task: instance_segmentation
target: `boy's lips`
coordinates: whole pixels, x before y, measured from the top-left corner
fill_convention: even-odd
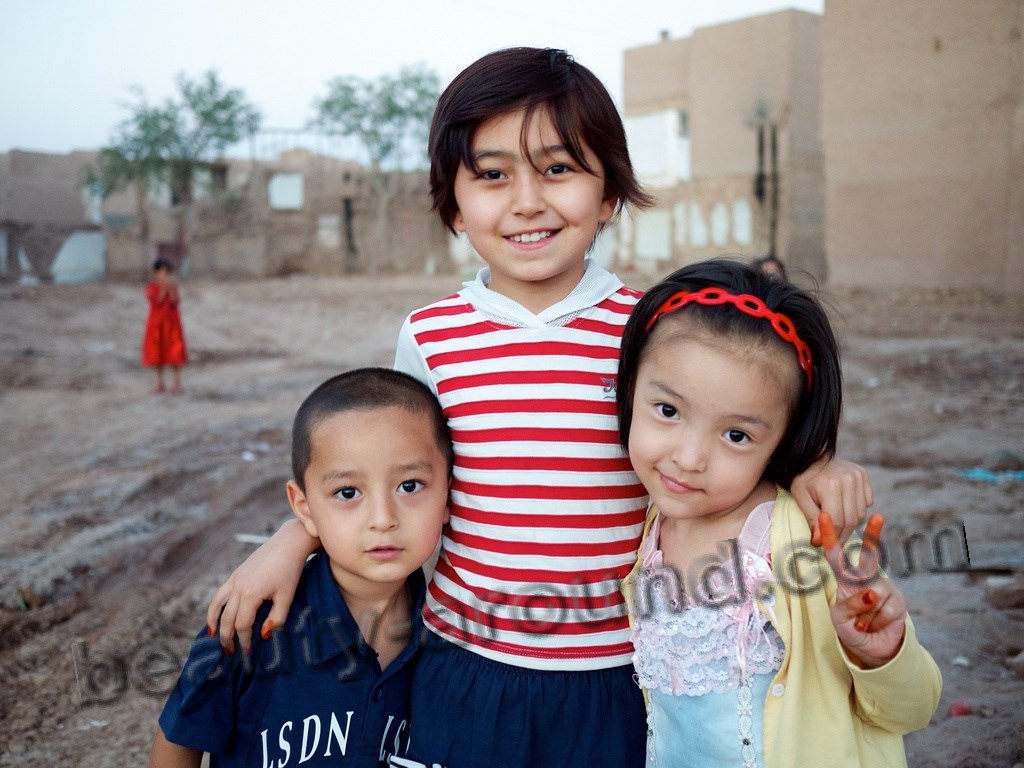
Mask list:
[[[396,546],[382,545],[368,549],[367,554],[374,559],[383,560],[391,560],[400,556],[404,550]]]

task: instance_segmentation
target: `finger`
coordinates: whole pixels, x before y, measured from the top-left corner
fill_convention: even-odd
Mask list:
[[[865,608],[857,617],[857,621],[853,623],[854,628],[859,632],[871,633],[879,630],[871,630],[871,625],[879,614],[883,604],[878,595],[874,590],[864,590],[861,594],[861,602]]]
[[[234,623],[234,629],[237,635],[243,654],[248,654],[251,644],[252,636],[253,632],[252,628],[256,619],[256,612],[260,605],[260,601],[240,600]]]
[[[882,515],[875,513],[870,519],[865,529],[865,535],[859,543],[859,553],[857,559],[856,577],[863,584],[871,583],[880,577],[880,551],[881,531],[885,521]]]
[[[253,632],[250,624],[249,628],[243,629],[238,629],[236,632],[238,640],[243,656],[248,654],[251,647],[252,637]]]
[[[275,624],[273,620],[268,617],[263,623],[261,627],[260,635],[263,640],[267,640],[271,637],[272,633],[275,628]]]
[[[817,526],[820,532],[821,545],[827,562],[834,573],[840,586],[846,584],[846,575],[849,569],[845,554],[840,546],[831,515],[827,512],[823,512],[819,515]]]
[[[864,470],[861,492],[865,509],[869,508],[874,505],[874,498],[873,489],[871,484],[869,475]]]
[[[875,571],[867,571],[872,575],[866,579],[860,569],[853,566],[848,557],[845,549],[841,546],[830,514],[823,511],[818,520],[818,526],[821,530],[822,545],[825,557],[835,576],[839,590],[839,599],[847,599],[851,594],[860,592],[875,580],[876,576]]]
[[[223,583],[215,593],[208,604],[206,618],[208,633],[211,637],[215,635],[217,626],[223,609],[230,593],[230,587],[229,583]]]
[[[854,476],[844,479],[841,492],[842,500],[842,516],[840,538],[845,541],[865,517],[866,511],[862,505],[863,497],[859,487],[858,478]]]
[[[821,512],[818,517],[818,523],[817,527],[820,533],[821,545],[827,552],[832,550],[839,545],[831,515],[827,512]]]
[[[237,595],[232,593],[225,603],[220,617],[219,636],[220,642],[225,651],[234,650],[235,623],[239,605],[239,599]]]
[[[879,513],[874,513],[869,519],[865,529],[865,535],[864,539],[866,543],[870,542],[872,546],[877,546],[881,538],[881,535],[884,524],[884,517]]]
[[[869,518],[861,544],[860,554],[858,567],[865,573],[873,573],[877,571],[879,560],[879,553],[882,529],[884,525],[884,518],[881,514],[875,513]]]
[[[285,626],[289,607],[292,601],[291,597],[279,593],[272,597],[272,604],[270,612],[267,619],[275,628]]]
[[[856,619],[855,624],[858,630],[863,631],[870,623],[870,619],[864,620],[867,615],[873,618],[878,603],[877,596],[872,590],[868,589],[854,594],[844,600],[837,603],[833,606],[833,612],[836,622],[841,623]],[[864,628],[860,627],[862,623]]]
[[[866,631],[871,632],[878,632],[906,615],[906,605],[905,600],[901,592],[895,591],[887,596],[882,596],[879,601],[878,606]]]

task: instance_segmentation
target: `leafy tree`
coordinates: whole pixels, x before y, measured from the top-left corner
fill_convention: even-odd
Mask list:
[[[214,70],[210,70],[193,82],[183,72],[176,79],[180,97],[167,99],[162,106],[149,105],[141,88],[134,88],[135,100],[127,104],[130,114],[118,127],[110,145],[101,149],[99,160],[89,179],[104,197],[128,185],[134,186],[144,252],[148,250],[149,227],[146,212],[146,200],[150,186],[157,181],[170,184],[178,218],[178,249],[183,257],[187,251],[189,214],[193,198],[193,184],[197,170],[210,167],[229,147],[258,130],[261,120],[259,110],[249,102],[241,89],[225,87]]]
[[[328,94],[314,102],[315,115],[309,125],[329,135],[352,137],[359,142],[369,159],[370,176],[377,199],[376,241],[386,253],[390,250],[390,229],[388,225],[388,210],[395,191],[394,172],[422,166],[426,156],[426,139],[430,122],[440,91],[440,79],[434,71],[421,65],[402,67],[397,74],[386,74],[373,81],[353,76],[337,77],[328,82]],[[377,272],[377,249],[370,249],[368,272]]]
[[[150,228],[147,203],[150,187],[164,179],[166,166],[165,149],[174,143],[176,131],[175,112],[165,107],[154,107],[147,105],[140,90],[136,88],[137,103],[131,107],[133,113],[119,124],[109,146],[101,148],[96,166],[87,170],[87,183],[104,199],[128,187],[132,187],[137,211],[143,265],[148,261]]]

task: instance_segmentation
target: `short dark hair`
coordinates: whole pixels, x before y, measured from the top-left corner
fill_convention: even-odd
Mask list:
[[[169,260],[161,258],[157,258],[153,263],[153,271],[155,272],[165,268],[169,272],[174,272],[174,266]]]
[[[311,433],[320,422],[335,414],[351,411],[398,407],[413,413],[426,413],[433,423],[435,441],[446,459],[448,475],[452,472],[453,452],[447,420],[434,393],[424,384],[406,373],[392,369],[370,367],[351,370],[333,377],[319,385],[301,404],[295,416],[292,432],[292,471],[295,482],[305,491],[304,475],[311,461],[312,447]]]
[[[645,346],[658,325],[648,332],[647,325],[660,306],[679,290],[696,291],[709,287],[719,287],[733,294],[749,294],[761,299],[770,310],[781,313],[790,319],[799,337],[808,345],[812,360],[812,386],[808,389],[802,372],[798,400],[792,411],[787,431],[771,458],[764,477],[788,489],[791,481],[822,457],[834,457],[842,402],[842,385],[838,345],[826,312],[814,295],[791,284],[763,274],[753,265],[726,259],[714,259],[680,268],[649,290],[634,307],[624,331],[620,356],[617,389],[620,441],[628,450],[628,445],[638,369],[644,358]],[[785,346],[797,357],[792,345],[780,338],[769,321],[744,314],[731,304],[711,306],[691,304],[676,312],[697,323],[699,328],[738,339]],[[659,324],[672,321],[673,313],[658,319]]]
[[[461,164],[473,170],[478,170],[472,151],[472,140],[480,125],[490,119],[525,109],[521,141],[525,153],[530,122],[539,109],[547,109],[561,141],[573,159],[587,172],[594,173],[584,160],[583,144],[587,144],[604,168],[605,198],[614,200],[618,208],[629,203],[641,208],[651,206],[652,200],[642,189],[633,172],[622,121],[611,97],[598,78],[563,50],[518,47],[494,51],[477,60],[459,74],[442,93],[435,109],[429,134],[430,180],[433,208],[451,231],[458,208],[454,192],[455,176]]]

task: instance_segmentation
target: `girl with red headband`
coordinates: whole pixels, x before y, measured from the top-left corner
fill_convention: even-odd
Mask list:
[[[647,699],[649,765],[743,767],[906,765],[901,734],[926,726],[938,703],[941,681],[937,665],[917,641],[902,592],[878,569],[881,515],[871,516],[853,565],[839,545],[827,511],[818,520],[824,551],[812,546],[809,524],[787,491],[795,476],[835,451],[841,404],[841,376],[837,343],[823,308],[809,293],[738,262],[715,260],[684,267],[650,290],[637,304],[624,330],[619,369],[618,403],[620,439],[652,501],[637,564],[623,585],[632,620],[637,679]]]

